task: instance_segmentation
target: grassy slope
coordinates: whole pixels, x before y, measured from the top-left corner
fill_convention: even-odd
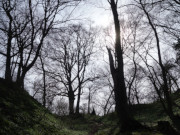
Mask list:
[[[87,134],[87,131],[76,131],[66,126],[63,121],[57,118],[56,116],[52,114],[47,110],[40,104],[35,100],[25,91],[24,90],[20,89],[13,84],[7,84],[4,80],[0,79],[0,134],[3,135],[72,135],[83,135]]]
[[[170,120],[164,111],[160,102],[158,101],[155,102],[150,104],[145,104],[135,105],[133,109],[132,110],[135,115],[135,118],[141,122],[144,123],[152,125],[152,126],[158,122],[156,121],[162,121],[160,120],[166,121],[170,121]],[[180,92],[177,92],[171,95],[174,101],[179,105],[180,105]],[[176,114],[180,114],[179,109],[175,107],[173,108],[175,113]]]
[[[5,135],[115,135],[118,133],[117,120],[115,113],[110,114],[102,117],[98,116],[94,116],[86,115],[78,118],[65,116],[66,117],[58,117],[52,114],[47,110],[40,104],[35,100],[25,91],[20,89],[13,84],[7,84],[4,80],[0,79],[0,134]],[[147,125],[152,126],[156,125],[158,120],[168,120],[168,118],[162,109],[160,103],[156,102],[157,103],[141,105],[137,105],[133,107],[133,113],[136,119],[141,122]],[[132,135],[163,135],[155,130],[156,131],[141,131],[133,132]],[[180,94],[178,93],[173,97],[177,99],[176,101],[180,103]]]
[[[131,107],[131,111],[134,118],[143,124],[153,128],[155,130],[151,131],[141,131],[133,132],[132,135],[162,135],[162,133],[159,133],[156,129],[158,120],[159,121],[168,121],[171,123],[170,119],[168,117],[164,111],[160,102],[159,101],[149,104],[145,104],[135,105]],[[102,123],[106,124],[107,126],[105,127],[108,127],[101,130],[99,130],[99,134],[97,132],[96,135],[108,135],[107,133],[114,134],[114,135],[118,132],[118,128],[116,128],[116,116],[113,112],[112,114],[107,115],[103,117],[102,118]],[[180,91],[173,94],[172,95],[173,100],[179,105],[180,105]],[[180,114],[180,113],[179,109],[173,107],[175,114]],[[114,129],[112,128],[109,127],[114,127]],[[110,123],[111,122],[113,123]],[[111,125],[113,126],[110,126]]]

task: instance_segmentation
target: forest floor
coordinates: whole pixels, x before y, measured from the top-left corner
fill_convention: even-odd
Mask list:
[[[117,125],[118,120],[116,114],[112,113],[104,116],[86,115],[72,116],[61,116],[61,117],[51,113],[46,109],[39,103],[34,99],[25,91],[19,88],[14,84],[9,84],[2,79],[0,79],[0,135],[169,135],[167,134],[163,134],[158,131],[157,126],[157,121],[170,121],[164,112],[159,101],[151,104],[146,104],[136,105],[131,108],[135,119],[143,124],[148,126],[152,130],[144,130],[136,131],[128,133],[119,133],[119,129]],[[177,93],[172,97],[176,99],[176,103],[180,104],[180,94]],[[174,111],[178,112],[174,107]]]

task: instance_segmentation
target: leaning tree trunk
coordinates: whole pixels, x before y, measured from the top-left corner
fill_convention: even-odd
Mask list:
[[[122,132],[126,132],[127,131],[136,129],[141,127],[141,124],[140,124],[132,118],[130,117],[127,100],[127,96],[125,84],[124,75],[124,71],[123,54],[120,39],[120,25],[118,17],[117,6],[117,2],[116,2],[113,0],[112,0],[108,3],[110,3],[112,12],[113,14],[115,30],[116,37],[115,42],[115,55],[117,64],[115,66],[114,62],[113,57],[109,48],[108,51],[110,64],[110,68],[114,84],[114,90],[116,106],[116,110],[121,123],[121,127],[120,127]]]
[[[78,92],[77,103],[76,110],[76,114],[79,114],[79,109],[80,103],[81,91],[81,86],[79,86]]]

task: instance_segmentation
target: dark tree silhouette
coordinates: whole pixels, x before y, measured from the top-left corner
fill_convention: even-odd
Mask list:
[[[160,45],[160,41],[158,33],[156,28],[152,21],[152,19],[150,15],[146,9],[145,5],[143,4],[142,0],[139,1],[143,11],[144,11],[145,14],[148,20],[149,24],[151,27],[154,33],[154,34],[156,41],[157,48],[158,54],[159,64],[161,69],[163,81],[163,89],[164,93],[167,103],[167,107],[166,111],[169,116],[172,120],[174,119],[174,115],[172,107],[172,100],[170,96],[168,84],[167,77],[167,72],[163,63],[162,60]]]
[[[50,72],[51,76],[59,83],[62,90],[61,95],[64,96],[68,97],[69,101],[69,112],[70,114],[74,114],[74,103],[76,95],[77,93],[77,102],[76,111],[77,115],[79,113],[80,101],[81,96],[83,87],[87,82],[92,81],[96,78],[98,77],[95,76],[87,75],[87,69],[93,53],[93,49],[96,36],[96,33],[90,28],[89,30],[84,27],[80,24],[78,25],[70,25],[68,28],[70,29],[65,30],[63,35],[60,33],[59,35],[54,37],[54,38],[56,42],[53,42],[51,51],[52,49],[54,53],[55,54],[51,54],[51,59],[56,63],[58,63],[59,67],[52,67],[51,71]],[[56,69],[59,68],[59,70]]]
[[[109,4],[110,4],[114,20],[115,32],[116,36],[115,41],[115,63],[110,49],[108,47],[109,60],[110,64],[110,68],[114,84],[114,90],[116,106],[116,111],[121,122],[121,131],[127,131],[139,128],[142,126],[130,116],[130,113],[128,108],[127,97],[125,82],[124,75],[124,69],[123,56],[123,52],[121,43],[120,30],[120,23],[119,21],[117,8],[118,0],[108,0]]]
[[[0,30],[4,37],[4,45],[0,44],[3,48],[0,52],[1,55],[5,56],[6,61],[5,66],[5,79],[11,81],[14,79],[18,84],[23,87],[24,83],[24,78],[27,73],[34,65],[39,56],[40,51],[43,45],[45,39],[54,26],[58,24],[55,19],[58,14],[67,7],[74,5],[71,3],[76,3],[80,2],[76,0],[68,1],[62,1],[58,0],[56,1],[42,0],[34,1],[30,0],[26,1],[8,0],[2,0],[0,4],[1,13]]]

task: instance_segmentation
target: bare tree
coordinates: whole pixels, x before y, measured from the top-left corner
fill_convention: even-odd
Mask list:
[[[68,29],[64,31],[64,34],[57,35],[53,38],[56,42],[57,43],[54,42],[52,46],[53,53],[51,57],[51,58],[59,67],[59,71],[57,71],[57,67],[53,67],[50,71],[51,76],[60,83],[59,85],[63,90],[61,93],[65,96],[67,96],[69,100],[69,113],[72,114],[74,113],[74,102],[77,91],[77,103],[76,112],[79,113],[80,96],[81,96],[84,85],[89,81],[94,81],[92,80],[96,78],[96,76],[88,76],[87,74],[87,70],[90,60],[91,56],[93,52],[93,48],[95,41],[95,34],[92,29],[88,30],[81,25],[71,25]]]
[[[15,0],[12,1],[8,0],[2,0],[1,3],[2,14],[3,15],[1,23],[1,30],[7,37],[7,41],[5,47],[6,52],[1,52],[1,54],[5,56],[6,60],[5,78],[12,81],[12,77],[16,78],[16,82],[21,86],[23,86],[24,80],[26,74],[34,65],[38,57],[44,41],[50,31],[53,27],[59,23],[56,19],[56,17],[59,13],[61,11],[68,6],[73,3],[77,3],[80,1],[63,1],[63,2],[59,0],[55,1],[47,1],[49,0],[41,1],[43,0],[34,1],[28,0],[28,2]],[[9,18],[9,23],[6,23],[5,19]]]
[[[116,106],[116,110],[119,118],[120,118],[122,124],[121,125],[121,131],[127,131],[141,127],[140,124],[131,117],[130,114],[128,107],[126,89],[124,77],[124,68],[123,57],[123,53],[121,41],[120,32],[120,23],[119,21],[117,8],[118,0],[108,0],[109,4],[110,4],[113,15],[114,20],[115,32],[116,36],[115,41],[115,63],[110,49],[108,48],[107,48],[108,50],[110,65],[111,72],[114,84],[114,90]]]
[[[60,98],[57,102],[55,108],[56,115],[57,113],[59,116],[63,116],[68,115],[68,103],[62,98]]]
[[[16,0],[10,1],[12,0],[2,0],[0,4],[1,12],[1,20],[0,29],[2,33],[5,37],[4,39],[2,35],[1,39],[2,37],[4,41],[4,46],[2,43],[1,46],[4,49],[2,49],[0,54],[6,57],[5,74],[5,78],[10,81],[12,81],[11,66],[11,60],[14,54],[14,52],[12,55],[12,48],[17,46],[14,45],[12,41],[14,39],[17,33],[15,33],[15,18],[18,18],[19,16],[19,15],[14,13],[18,10],[16,10],[18,6],[17,7],[17,2]],[[22,27],[26,27],[26,20],[25,23],[21,28],[23,29]]]
[[[177,125],[178,120],[177,119],[175,116],[174,112],[173,111],[173,102],[171,98],[169,89],[170,89],[169,85],[168,84],[168,72],[166,68],[164,63],[163,63],[161,51],[161,46],[160,48],[161,43],[160,38],[160,34],[158,33],[158,29],[153,18],[156,18],[154,17],[153,17],[150,11],[154,10],[152,9],[154,8],[150,6],[150,8],[147,4],[146,1],[139,0],[139,1],[138,5],[139,4],[141,9],[143,10],[146,17],[148,21],[149,25],[151,28],[154,34],[157,50],[158,55],[158,59],[157,64],[159,64],[160,70],[162,76],[162,80],[163,82],[159,84],[161,84],[161,88],[164,94],[164,97],[166,101],[167,105],[167,108],[164,104],[163,106],[167,114],[174,123],[175,124]],[[151,81],[155,83],[156,80],[153,80]],[[156,87],[157,91],[158,92],[159,92],[157,88]],[[160,96],[160,93],[157,94]]]

